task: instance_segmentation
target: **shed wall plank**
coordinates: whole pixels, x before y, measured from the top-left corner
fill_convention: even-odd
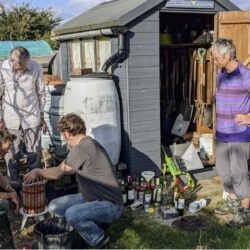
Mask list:
[[[134,132],[136,133],[131,132],[131,138],[133,142],[133,143],[137,143],[146,142],[148,143],[153,140],[158,140],[159,138],[159,132],[161,131],[157,130],[153,130],[155,131],[138,132]]]
[[[124,128],[122,133],[123,143],[123,150],[127,150],[121,155],[127,155],[126,163],[129,162],[129,167],[130,173],[135,173],[140,174],[142,170],[151,169],[159,173],[161,163],[160,152],[160,105],[159,88],[160,84],[159,59],[159,13],[158,11],[145,19],[146,14],[135,21],[139,23],[133,27],[130,27],[130,31],[134,33],[129,42],[130,57],[118,67],[114,72],[119,78],[119,85],[122,101],[123,115],[122,119]],[[116,53],[117,49],[117,39],[112,39],[112,54]]]
[[[135,103],[139,101],[144,100],[144,102],[147,102],[148,99],[155,99],[159,100],[159,90],[155,88],[146,89],[142,88],[141,89],[137,89],[130,92],[130,102],[135,102]],[[157,106],[157,102],[155,105]]]
[[[155,44],[159,43],[159,34],[155,33],[135,33],[133,37],[131,38],[130,43],[132,45],[141,44],[143,42],[145,44]]]
[[[144,55],[150,56],[154,56],[159,55],[159,43],[154,43],[156,44],[150,43],[152,44],[146,44],[143,43],[139,44],[133,44],[130,49],[130,55],[133,56],[146,56]]]
[[[132,123],[130,128],[132,133],[139,132],[146,132],[158,130],[159,132],[160,128],[160,122],[159,124],[158,120],[149,120],[151,121],[136,122]]]
[[[150,143],[140,143],[142,142],[135,143],[131,146],[134,146],[132,147],[139,151],[147,152],[156,151],[160,151],[161,149],[159,143],[159,141],[157,140],[151,140]]]
[[[158,33],[159,35],[159,21],[157,20],[147,20],[142,23],[140,23],[131,29],[132,32],[135,33]]]
[[[137,56],[131,55],[129,58],[128,63],[129,67],[136,67],[134,68],[143,67],[154,67],[155,65],[159,65],[159,55],[144,55],[140,56],[136,55]]]
[[[129,81],[129,89],[131,92],[137,90],[146,89],[150,89],[155,88],[156,84],[159,84],[158,80],[153,77],[147,77],[142,79],[140,78],[130,78]],[[124,79],[120,79],[119,85],[121,89],[124,88],[123,91],[127,91],[127,87],[124,82],[126,80]]]
[[[130,113],[130,119],[132,123],[139,122],[155,120],[159,120],[160,122],[160,116],[159,109],[158,108],[154,109],[145,111],[131,112],[130,111],[131,115]]]
[[[136,67],[131,67],[128,69],[129,73],[129,77],[133,78],[134,79],[143,79],[148,77],[153,78],[151,77],[155,78],[155,82],[154,82],[156,87],[158,88],[159,82],[159,67],[155,66],[153,67],[140,67],[134,68]]]

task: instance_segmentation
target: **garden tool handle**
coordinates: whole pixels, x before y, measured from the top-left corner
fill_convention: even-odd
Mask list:
[[[194,65],[194,60],[193,55],[194,51],[193,49],[189,49],[189,57],[190,63],[189,78],[188,93],[188,100],[190,105],[192,101],[191,102],[192,90],[193,77]]]
[[[199,57],[200,61],[200,66],[201,70],[200,75],[201,82],[200,83],[202,86],[200,90],[201,96],[201,101],[204,102],[204,98],[205,98],[204,94],[206,93],[204,93],[205,87],[205,70],[204,72],[205,66],[204,68],[205,59],[204,61],[207,51],[205,48],[198,48],[197,53]]]
[[[197,64],[196,60],[197,52],[195,49],[193,52],[193,63],[194,61],[193,70],[193,86],[194,84],[193,89],[193,97],[194,101],[196,99],[197,83]]]
[[[197,53],[201,62],[203,62],[207,52],[208,51],[204,48],[198,48]]]

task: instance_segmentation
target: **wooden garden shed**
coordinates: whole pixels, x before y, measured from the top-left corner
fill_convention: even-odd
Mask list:
[[[199,56],[192,54],[200,48],[207,50],[211,46],[212,38],[224,37],[234,39],[238,50],[238,58],[243,62],[250,54],[250,12],[240,10],[228,0],[199,1],[177,0],[116,0],[105,2],[83,13],[55,29],[53,38],[61,42],[58,57],[53,66],[55,73],[60,75],[65,81],[69,80],[72,74],[83,74],[87,72],[99,72],[106,67],[115,75],[117,82],[117,88],[121,98],[122,144],[121,161],[127,163],[130,174],[139,174],[144,170],[154,170],[158,176],[162,167],[161,145],[173,143],[176,139],[171,137],[171,129],[167,128],[171,112],[166,116],[166,109],[172,105],[174,99],[176,113],[174,119],[172,116],[172,126],[183,100],[191,96],[189,104],[194,104],[197,97],[197,91],[194,84],[188,85],[189,80],[194,83],[194,75],[184,73],[192,71],[195,64],[196,70],[195,75],[196,81],[202,78],[202,66]],[[209,53],[206,54],[204,67],[208,71],[205,80],[210,83],[205,86],[206,98],[210,100],[213,112],[213,123],[205,128],[191,122],[185,136],[177,136],[177,142],[188,139],[188,132],[214,134],[214,112],[212,100],[212,95],[215,90],[215,81],[216,69],[212,69]],[[107,65],[107,59],[112,59],[111,63]],[[184,77],[187,84],[177,82],[184,82]]]

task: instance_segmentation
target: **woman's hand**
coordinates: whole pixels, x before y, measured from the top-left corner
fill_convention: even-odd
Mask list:
[[[247,115],[239,114],[240,115],[236,115],[235,118],[235,122],[239,123],[237,124],[240,125],[250,125],[250,116],[248,113]]]
[[[43,134],[47,134],[46,133],[48,129],[47,124],[44,118],[45,117],[41,117],[41,129],[43,133]]]
[[[3,119],[0,119],[0,128],[1,130],[5,128],[4,122]]]
[[[15,207],[15,211],[16,215],[18,213],[21,206],[21,201],[19,197],[16,192],[12,192],[8,193],[8,199],[14,203]]]

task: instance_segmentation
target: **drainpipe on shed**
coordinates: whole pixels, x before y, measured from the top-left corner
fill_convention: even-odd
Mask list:
[[[128,29],[124,27],[120,27],[122,28],[119,28],[115,31],[114,29],[114,34],[116,33],[118,37],[118,51],[113,55],[109,58],[108,58],[102,67],[103,72],[107,72],[109,68],[115,64],[121,63],[122,62],[127,58],[126,49],[126,34],[128,31]]]

